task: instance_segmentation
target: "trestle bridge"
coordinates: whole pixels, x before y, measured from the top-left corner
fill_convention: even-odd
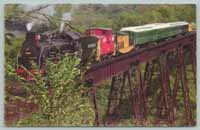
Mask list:
[[[136,124],[140,125],[149,118],[147,116],[149,112],[152,112],[155,118],[155,124],[161,123],[164,119],[164,122],[172,126],[176,124],[177,115],[177,110],[179,106],[179,99],[177,99],[178,95],[182,98],[184,110],[184,114],[185,125],[194,125],[194,120],[190,96],[196,96],[194,95],[190,95],[190,89],[196,89],[196,32],[190,32],[184,35],[180,35],[160,42],[159,44],[139,49],[128,54],[109,59],[93,65],[91,67],[85,74],[84,79],[92,85],[91,90],[92,97],[94,105],[96,119],[95,120],[97,127],[100,123],[98,105],[96,98],[96,92],[100,84],[106,80],[110,80],[110,90],[108,100],[107,109],[104,117],[103,124],[107,126],[107,125],[112,124],[116,120],[121,117],[120,110],[123,105],[124,105],[123,98],[127,96],[128,104],[130,107],[133,119],[137,122]],[[150,96],[156,106],[152,107],[151,106],[152,101],[150,101]],[[188,73],[193,76],[188,77]],[[154,91],[152,92],[152,86]]]

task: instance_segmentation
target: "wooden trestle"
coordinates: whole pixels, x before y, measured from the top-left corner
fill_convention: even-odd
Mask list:
[[[184,106],[184,114],[185,124],[189,126],[194,125],[194,121],[193,121],[191,104],[189,92],[190,86],[187,76],[187,72],[186,68],[188,65],[192,65],[193,78],[195,87],[196,87],[196,54],[195,56],[196,48],[195,46],[196,42],[196,33],[194,32],[182,36],[176,37],[172,39],[166,41],[162,41],[157,45],[153,47],[148,47],[144,49],[138,50],[130,54],[125,55],[108,60],[93,66],[88,71],[85,76],[85,80],[90,81],[93,86],[92,93],[93,91],[93,99],[96,118],[96,125],[98,126],[100,123],[98,110],[96,98],[96,90],[98,85],[104,80],[111,79],[111,86],[108,99],[108,103],[106,112],[103,123],[106,126],[118,119],[123,118],[120,111],[123,101],[123,97],[126,97],[128,99],[133,119],[137,122],[136,125],[142,125],[143,121],[147,120],[148,113],[154,111],[153,113],[155,116],[155,125],[159,124],[164,120],[166,124],[171,126],[176,125],[176,119],[177,115],[176,111],[178,106],[177,97],[178,93],[181,93]],[[150,106],[149,99],[152,95],[156,95],[157,106],[153,106],[154,110]],[[190,54],[190,61],[186,64],[185,56],[186,52]],[[151,89],[151,87],[155,87],[155,92],[149,92]],[[156,81],[157,84],[153,86],[151,84]],[[173,77],[172,76],[176,79],[174,81],[169,77]],[[145,65],[144,69],[140,69]]]

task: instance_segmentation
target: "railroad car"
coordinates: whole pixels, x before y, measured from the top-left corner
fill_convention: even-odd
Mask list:
[[[90,36],[94,36],[98,38],[98,43],[97,48],[96,59],[97,61],[101,60],[102,57],[105,57],[111,55],[115,55],[115,49],[114,36],[112,32],[112,29],[106,28],[90,28],[86,30],[86,35]]]
[[[129,52],[134,49],[134,45],[132,43],[131,45],[129,41],[129,37],[128,33],[127,33],[120,31],[118,32],[117,32],[115,36],[116,37],[115,40],[116,38],[115,45],[116,43],[116,47],[115,50],[116,48],[116,53],[119,54],[124,54]]]
[[[171,23],[159,23],[143,25],[144,26],[126,27],[123,28],[119,31],[125,32],[129,34],[129,42],[132,44],[136,46],[141,46],[139,45],[146,44],[151,42],[155,42],[155,43],[160,40],[175,36],[177,35],[186,33],[188,30],[188,23],[186,22],[173,22]]]

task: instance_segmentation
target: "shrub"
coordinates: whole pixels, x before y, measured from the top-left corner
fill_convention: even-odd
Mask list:
[[[94,117],[94,113],[88,97],[83,95],[87,88],[85,88],[83,84],[79,83],[79,84],[75,81],[80,74],[80,70],[76,67],[80,61],[77,57],[68,55],[66,55],[64,59],[55,64],[49,61],[48,60],[46,68],[47,72],[46,76],[41,76],[39,73],[39,69],[34,65],[36,70],[38,70],[34,76],[33,74],[34,83],[27,82],[23,82],[23,88],[25,88],[28,94],[28,98],[24,99],[29,102],[33,102],[38,105],[39,109],[37,113],[35,113],[30,117],[23,119],[19,120],[16,125],[19,126],[86,126],[93,125]],[[6,70],[6,74],[7,72],[7,77],[16,77],[15,73],[10,65],[6,65],[11,68]],[[47,78],[48,80],[49,83],[47,83]],[[22,80],[24,79],[19,79]]]

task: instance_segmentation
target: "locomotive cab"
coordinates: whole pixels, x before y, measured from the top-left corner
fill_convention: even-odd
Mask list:
[[[79,40],[80,45],[79,48],[80,46],[78,53],[80,54],[78,54],[81,60],[81,61],[83,64],[88,62],[93,63],[96,57],[97,50],[96,52],[96,50],[98,42],[98,38],[91,36],[83,36],[85,37],[81,37]]]

